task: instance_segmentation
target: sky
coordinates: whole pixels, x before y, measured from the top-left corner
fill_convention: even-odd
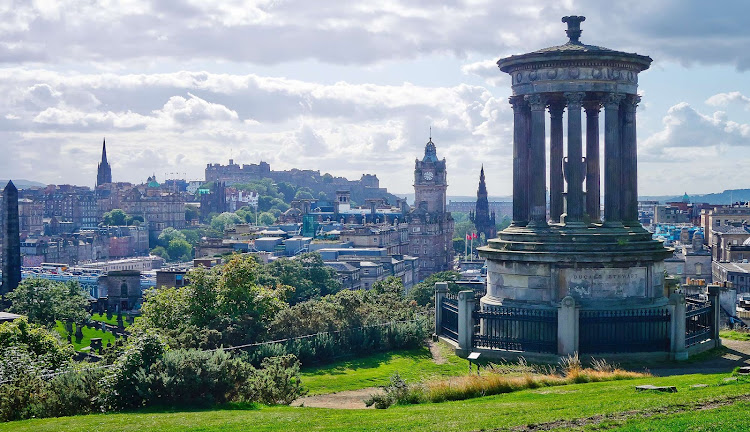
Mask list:
[[[495,66],[497,59],[567,42],[561,16],[584,15],[582,42],[652,56],[653,66],[640,74],[641,104],[638,109],[639,187],[640,195],[695,194],[750,187],[747,173],[750,166],[750,27],[750,2],[726,0],[719,7],[704,0],[658,0],[618,2],[571,0],[510,2],[494,0],[223,0],[7,0],[0,2],[0,174],[0,178],[22,178],[46,183],[94,185],[104,136],[114,181],[144,182],[147,176],[203,179],[206,163],[270,163],[272,169],[314,169],[355,179],[366,173],[377,174],[382,186],[395,193],[412,193],[414,159],[422,156],[430,131],[440,158],[446,157],[450,195],[475,195],[481,165],[485,167],[490,196],[510,195],[512,188],[512,111],[508,102],[510,79]]]

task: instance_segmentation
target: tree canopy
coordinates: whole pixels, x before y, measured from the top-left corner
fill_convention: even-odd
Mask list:
[[[85,310],[88,303],[88,293],[74,280],[66,283],[36,278],[24,279],[16,289],[7,294],[6,298],[11,302],[10,311],[16,313],[26,315],[30,322],[47,326],[53,326],[57,320],[70,320],[80,323],[88,321],[90,314]]]

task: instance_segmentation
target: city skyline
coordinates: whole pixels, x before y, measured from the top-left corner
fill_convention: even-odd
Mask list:
[[[650,195],[715,192],[743,187],[750,122],[750,85],[744,77],[750,58],[742,49],[747,32],[740,18],[750,7],[737,1],[716,9],[698,2],[632,2],[619,7],[590,1],[535,2],[518,9],[483,1],[445,3],[441,6],[404,1],[379,6],[360,3],[316,2],[315,7],[293,2],[247,2],[169,5],[143,1],[117,4],[105,9],[76,2],[21,6],[0,13],[8,24],[0,32],[4,45],[0,75],[8,98],[0,104],[2,128],[2,177],[93,186],[104,135],[115,181],[140,182],[153,173],[180,172],[190,179],[201,179],[206,163],[256,163],[263,159],[277,169],[311,169],[356,179],[363,173],[377,174],[382,186],[399,195],[411,190],[412,161],[419,156],[432,126],[434,142],[447,161],[449,195],[473,196],[481,163],[487,170],[487,188],[492,196],[511,195],[511,121],[507,78],[493,63],[501,57],[566,42],[560,15],[585,14],[582,42],[651,55],[655,64],[641,76],[640,92],[648,96],[638,111],[640,193]]]

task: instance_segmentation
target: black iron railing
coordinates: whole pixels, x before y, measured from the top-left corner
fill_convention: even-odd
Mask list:
[[[689,347],[711,338],[713,334],[713,307],[712,302],[702,302],[686,301],[686,329],[685,346]]]
[[[584,310],[580,312],[579,325],[579,350],[583,353],[657,352],[670,350],[670,313],[668,309],[658,309],[602,310]]]
[[[481,310],[477,309],[473,313],[475,331],[472,340],[473,346],[479,348],[511,350],[552,353],[557,352],[557,309],[537,309],[502,307],[491,307],[486,306]]]
[[[441,325],[440,334],[454,341],[458,341],[458,302],[457,295],[453,294],[446,294],[441,300],[439,313],[441,314]]]

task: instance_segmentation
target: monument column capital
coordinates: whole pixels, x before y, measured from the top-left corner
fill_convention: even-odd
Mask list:
[[[538,94],[533,94],[529,95],[525,95],[524,98],[529,105],[532,111],[544,111],[547,106],[548,98],[546,95]]]
[[[615,93],[606,93],[602,99],[602,104],[606,110],[615,110],[619,109],[620,104],[625,98],[625,94]]]
[[[597,99],[598,100],[593,100],[585,101],[582,105],[588,117],[597,116],[601,110],[602,105],[601,101]]]
[[[565,92],[563,95],[567,103],[568,109],[580,109],[582,105],[584,97],[586,96],[586,92]]]

